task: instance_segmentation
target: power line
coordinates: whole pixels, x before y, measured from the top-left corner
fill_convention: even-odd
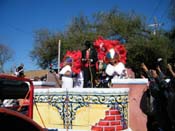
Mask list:
[[[160,18],[160,22],[163,18],[163,17],[167,16],[165,14],[167,13],[168,15],[168,10],[170,6],[171,2],[171,0],[169,0],[169,1],[166,8],[162,14]]]
[[[155,13],[158,9],[161,3],[161,0],[159,0],[157,4],[154,9],[152,14],[148,21],[149,24],[150,22],[153,17]]]
[[[32,35],[33,33],[34,32],[26,31],[20,28],[13,25],[7,23],[3,23],[4,25],[10,28],[15,31],[19,32],[26,35]]]

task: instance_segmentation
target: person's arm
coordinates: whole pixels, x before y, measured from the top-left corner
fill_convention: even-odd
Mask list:
[[[156,68],[158,72],[159,78],[160,80],[164,80],[165,76],[166,77],[164,73],[161,71],[160,66],[156,66],[158,67]]]
[[[83,64],[87,62],[87,60],[85,56],[86,56],[85,53],[86,55],[86,50],[83,50],[81,51],[82,55],[81,61]]]
[[[94,48],[90,48],[90,60],[91,64],[95,64],[98,60],[98,56],[96,50]]]
[[[98,57],[97,52],[94,48],[93,51],[94,49],[94,62],[96,63],[98,61]]]
[[[148,70],[147,66],[143,63],[141,63],[141,68],[146,72],[148,72]]]
[[[173,77],[175,78],[175,73],[172,68],[171,64],[168,64],[167,67]]]
[[[72,76],[72,75],[71,71],[66,71],[64,75],[64,76],[68,76],[68,77]]]
[[[148,69],[146,65],[143,63],[141,65],[142,70],[143,69],[147,76],[149,80],[154,80],[154,78],[151,73]]]

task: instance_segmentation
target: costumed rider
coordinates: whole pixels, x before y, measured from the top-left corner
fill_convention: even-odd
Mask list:
[[[73,84],[72,71],[71,66],[72,68],[72,62],[73,62],[72,58],[68,57],[67,57],[64,62],[62,67],[59,73],[61,81],[63,81],[61,83],[61,87],[64,88],[73,88]]]
[[[125,66],[121,61],[120,63],[120,57],[118,53],[113,49],[113,48],[109,50],[106,55],[106,60],[107,58],[108,63],[106,67],[106,70],[105,71],[108,76],[106,79],[108,79],[110,81],[112,79],[118,79],[127,78],[127,72]]]
[[[85,41],[85,48],[86,49],[82,50],[82,67],[84,82],[84,86],[82,87],[86,88],[91,87],[95,87],[96,73],[96,63],[98,60],[97,52],[96,52],[95,48],[94,48],[92,43],[89,41]]]

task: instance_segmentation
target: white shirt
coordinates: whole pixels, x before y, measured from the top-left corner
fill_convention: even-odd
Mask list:
[[[105,71],[107,75],[112,76],[114,76],[114,78],[122,78],[126,77],[124,76],[128,74],[124,74],[126,73],[126,69],[124,64],[121,62],[117,63],[119,64],[112,66],[114,65],[108,64]]]
[[[84,81],[83,76],[83,72],[81,70],[80,72],[76,78],[75,77],[74,84],[74,88],[83,88],[83,83]]]
[[[63,75],[68,71],[72,72],[71,66],[69,65],[67,65],[63,67],[59,73],[59,74]]]
[[[64,76],[62,78],[62,88],[73,88],[73,78]],[[71,67],[70,65],[67,65],[63,67],[59,73],[59,74],[63,75],[68,71],[72,72]]]

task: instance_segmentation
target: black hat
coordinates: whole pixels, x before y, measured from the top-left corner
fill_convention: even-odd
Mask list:
[[[92,44],[90,41],[85,41],[85,43],[84,43],[86,47],[90,48]]]

